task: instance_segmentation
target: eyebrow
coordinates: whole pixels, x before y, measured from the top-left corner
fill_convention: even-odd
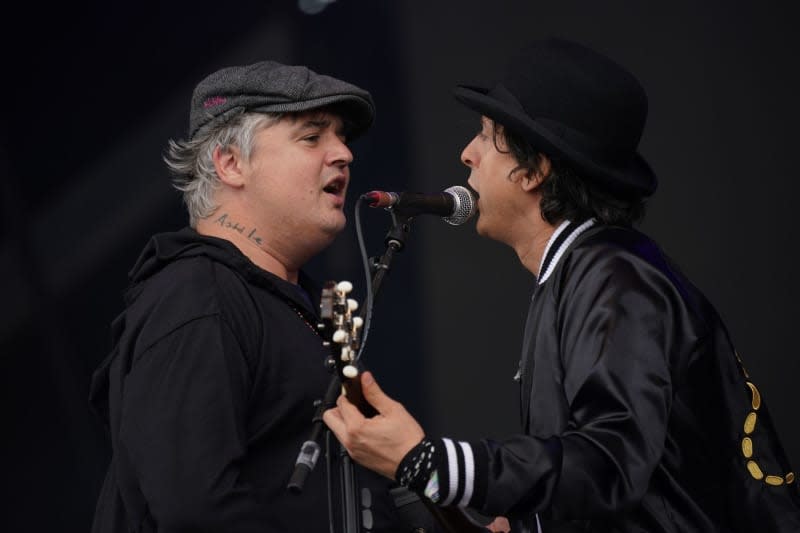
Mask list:
[[[317,118],[314,118],[303,121],[297,128],[298,132],[299,131],[310,129],[323,129],[329,127],[331,124],[331,120],[327,119]]]
[[[302,122],[296,129],[297,132],[302,132],[311,129],[325,129],[331,127],[334,122],[333,119],[325,117],[312,117]],[[340,121],[339,125],[336,129],[335,133],[338,135],[345,135],[347,128],[344,121]]]

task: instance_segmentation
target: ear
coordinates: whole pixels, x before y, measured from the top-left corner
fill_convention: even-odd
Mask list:
[[[225,148],[218,146],[214,149],[212,156],[215,170],[222,183],[231,187],[239,188],[244,185],[244,178],[241,153],[238,147],[232,146]]]
[[[533,172],[529,179],[524,179],[520,180],[520,185],[525,192],[531,192],[539,187],[550,173],[552,169],[552,164],[550,159],[544,154],[540,154],[540,162],[537,169],[533,171]]]

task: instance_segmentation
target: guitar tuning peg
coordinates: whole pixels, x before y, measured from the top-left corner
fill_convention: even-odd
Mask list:
[[[358,309],[359,305],[357,301],[353,299],[347,299],[347,303],[349,311],[352,312],[356,311]]]
[[[353,317],[352,321],[354,329],[358,329],[362,327],[364,322],[363,318],[359,316],[355,316],[357,317]]]
[[[341,329],[339,329],[334,332],[332,339],[333,341],[339,344],[346,342],[347,338],[347,332]]]
[[[341,352],[340,359],[345,362],[349,362],[352,361],[352,352],[349,346],[346,346],[342,347]]]
[[[337,290],[341,291],[342,293],[347,294],[351,292],[353,288],[353,286],[351,282],[347,281],[342,281],[337,284]]]
[[[346,377],[350,379],[354,378],[358,375],[358,371],[356,367],[352,365],[346,365],[342,370],[342,374]]]

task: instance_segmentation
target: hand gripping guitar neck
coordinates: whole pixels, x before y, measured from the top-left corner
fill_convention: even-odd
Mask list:
[[[329,363],[338,372],[342,385],[342,390],[349,400],[368,418],[378,413],[364,398],[359,377],[360,372],[357,359],[361,329],[364,320],[352,314],[358,309],[358,303],[347,296],[352,290],[352,284],[347,281],[338,282],[330,281],[324,284],[320,304],[321,327],[326,344],[330,346],[331,352]],[[476,521],[462,509],[457,507],[440,507],[422,495],[421,501],[447,533],[484,533],[489,531]]]

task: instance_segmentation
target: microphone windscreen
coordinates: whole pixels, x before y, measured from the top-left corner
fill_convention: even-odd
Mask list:
[[[456,185],[445,189],[445,192],[451,195],[454,200],[454,205],[453,212],[450,216],[442,218],[448,223],[454,225],[460,225],[466,222],[474,215],[476,208],[476,204],[474,196],[470,190],[462,186]]]

